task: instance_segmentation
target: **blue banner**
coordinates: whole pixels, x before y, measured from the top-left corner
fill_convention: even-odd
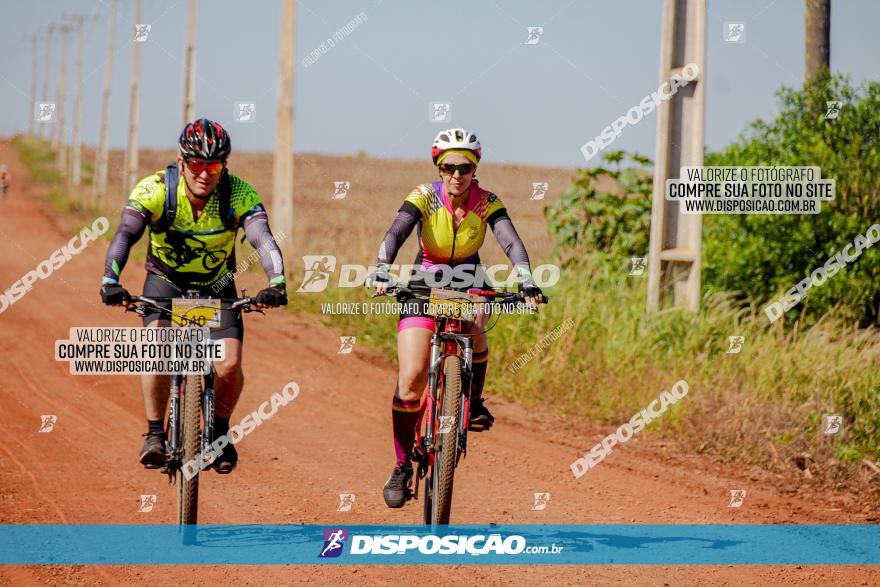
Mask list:
[[[0,525],[0,564],[487,564],[660,564],[667,565],[776,564],[799,565],[821,564],[880,565],[880,525],[608,525],[486,525],[419,526],[213,525],[190,526],[185,533],[175,525]]]

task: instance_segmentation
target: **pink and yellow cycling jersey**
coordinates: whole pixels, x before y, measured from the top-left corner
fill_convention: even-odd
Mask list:
[[[455,210],[442,182],[419,185],[408,194],[380,245],[377,257],[377,268],[384,272],[393,264],[398,252],[413,230],[418,227],[420,246],[414,264],[420,271],[435,274],[453,267],[464,268],[466,272],[475,275],[480,270],[479,250],[484,243],[487,227],[491,228],[499,245],[513,265],[518,275],[531,275],[529,260],[525,247],[500,199],[493,193],[481,188],[475,178],[470,184],[468,196],[462,207],[465,211],[458,226],[454,226]],[[418,274],[411,279],[421,280]]]
[[[506,215],[505,207],[496,195],[479,187],[478,181],[474,179],[471,184],[470,193],[466,205],[466,212],[458,227],[454,226],[454,213],[443,182],[419,185],[407,196],[400,210],[419,215],[420,256],[419,260],[424,268],[439,264],[455,265],[466,260],[471,260],[475,258],[484,241],[487,227],[491,219]]]

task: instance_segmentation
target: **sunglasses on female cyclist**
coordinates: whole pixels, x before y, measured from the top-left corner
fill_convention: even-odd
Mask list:
[[[465,164],[440,164],[439,167],[440,171],[445,174],[454,175],[456,170],[462,175],[467,175],[471,173],[475,170],[475,166],[471,163]]]
[[[222,171],[224,164],[223,162],[211,162],[205,163],[201,162],[185,161],[187,168],[195,175],[200,175],[202,172],[207,171],[209,175],[217,175]]]

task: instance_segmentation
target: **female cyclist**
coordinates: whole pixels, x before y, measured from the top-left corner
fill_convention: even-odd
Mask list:
[[[369,276],[366,286],[375,287],[377,294],[385,293],[391,280],[388,271],[400,248],[415,226],[419,226],[420,248],[414,264],[422,272],[450,271],[455,266],[457,279],[463,271],[473,278],[480,269],[478,251],[483,243],[487,226],[491,228],[499,244],[512,263],[520,280],[519,287],[531,307],[543,301],[542,293],[531,277],[528,254],[503,205],[496,195],[480,187],[474,175],[481,156],[481,145],[476,135],[460,127],[438,132],[432,147],[432,161],[437,165],[441,181],[417,186],[406,198],[379,249],[377,271]],[[411,451],[415,441],[415,428],[419,420],[421,395],[426,387],[431,338],[434,331],[434,319],[425,313],[427,303],[421,303],[418,311],[402,313],[398,324],[398,347],[399,375],[392,403],[393,442],[397,461],[393,472],[382,493],[389,508],[401,508],[409,498],[412,478]],[[482,395],[487,370],[488,346],[485,332],[486,314],[481,314],[466,332],[474,332],[473,369],[469,430],[482,431],[490,428],[495,420],[484,405]],[[432,282],[443,280],[434,274]]]

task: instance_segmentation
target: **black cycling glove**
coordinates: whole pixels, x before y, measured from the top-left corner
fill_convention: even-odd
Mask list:
[[[528,276],[524,281],[520,282],[519,286],[519,290],[525,298],[543,296],[542,290],[537,286],[532,278]]]
[[[288,305],[288,300],[286,292],[286,286],[283,284],[278,284],[266,288],[260,291],[255,298],[255,302],[260,305],[264,305],[270,307],[276,307]]]
[[[130,301],[130,295],[127,290],[117,283],[106,283],[101,288],[100,293],[103,303],[107,305],[119,305],[124,303]]]

